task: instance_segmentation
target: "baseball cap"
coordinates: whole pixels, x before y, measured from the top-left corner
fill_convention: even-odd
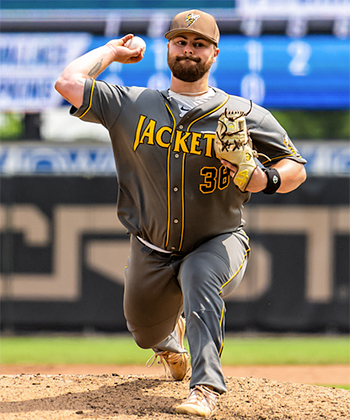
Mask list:
[[[215,18],[211,15],[205,12],[198,10],[190,10],[179,13],[175,16],[171,24],[170,30],[165,33],[165,37],[169,40],[178,35],[184,32],[188,32],[197,33],[217,45],[219,41],[220,34]]]

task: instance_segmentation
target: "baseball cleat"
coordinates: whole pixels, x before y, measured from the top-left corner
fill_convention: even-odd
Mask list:
[[[186,401],[180,405],[175,408],[176,413],[181,414],[193,415],[206,418],[210,418],[214,412],[217,406],[217,402],[219,394],[214,391],[203,385],[198,385],[191,389],[190,393]]]
[[[188,370],[189,366],[189,356],[186,350],[184,353],[178,353],[167,351],[155,351],[155,353],[148,362],[147,364],[150,368],[159,356],[160,362],[163,363],[167,377],[166,365],[170,372],[170,373],[174,380],[179,381],[183,380]],[[178,321],[175,330],[178,336],[180,347],[185,350],[183,343],[184,339],[186,322],[184,318],[181,316]],[[155,359],[150,363],[149,363],[153,357]]]

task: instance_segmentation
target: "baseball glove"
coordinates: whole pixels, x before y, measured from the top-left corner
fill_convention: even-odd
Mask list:
[[[233,179],[234,184],[243,192],[245,192],[252,175],[257,165],[255,158],[259,155],[257,151],[253,149],[253,145],[246,124],[246,117],[250,112],[252,108],[252,102],[251,102],[249,111],[245,113],[242,111],[228,111],[226,107],[224,114],[223,112],[218,121],[214,144],[214,149],[218,158],[223,159],[238,167]]]

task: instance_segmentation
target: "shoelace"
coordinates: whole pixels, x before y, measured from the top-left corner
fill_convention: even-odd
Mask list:
[[[150,368],[151,367],[153,366],[159,356],[159,359],[158,364],[162,364],[163,366],[166,377],[166,379],[168,379],[172,376],[169,365],[171,365],[177,363],[181,357],[181,353],[176,353],[165,351],[163,351],[158,353],[156,352],[152,355],[150,359],[146,362],[146,366]],[[170,372],[170,377],[169,375]]]
[[[165,358],[165,354],[163,353],[167,353],[169,352],[165,352],[157,353],[155,352],[148,360],[146,363],[146,365],[148,368],[152,367],[157,360],[158,356],[159,358],[158,364],[162,364],[163,366],[166,377],[166,379],[169,379],[169,374],[170,370]]]

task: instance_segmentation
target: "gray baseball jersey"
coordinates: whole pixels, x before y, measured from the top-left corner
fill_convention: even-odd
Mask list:
[[[85,121],[103,124],[109,131],[115,158],[119,189],[118,198],[118,216],[129,232],[165,250],[176,252],[189,252],[205,241],[222,233],[233,232],[243,228],[242,205],[249,200],[250,194],[241,192],[232,181],[227,168],[214,156],[214,138],[219,116],[226,109],[248,112],[250,105],[248,100],[227,94],[215,88],[216,95],[203,105],[193,109],[180,118],[176,100],[168,98],[168,91],[160,91],[137,87],[122,87],[91,79],[85,82],[83,105],[78,109],[72,108],[71,113]],[[254,104],[252,110],[246,118],[252,140],[258,152],[267,155],[271,161],[262,158],[262,163],[268,166],[282,159],[286,158],[305,163],[283,128],[267,110]]]

